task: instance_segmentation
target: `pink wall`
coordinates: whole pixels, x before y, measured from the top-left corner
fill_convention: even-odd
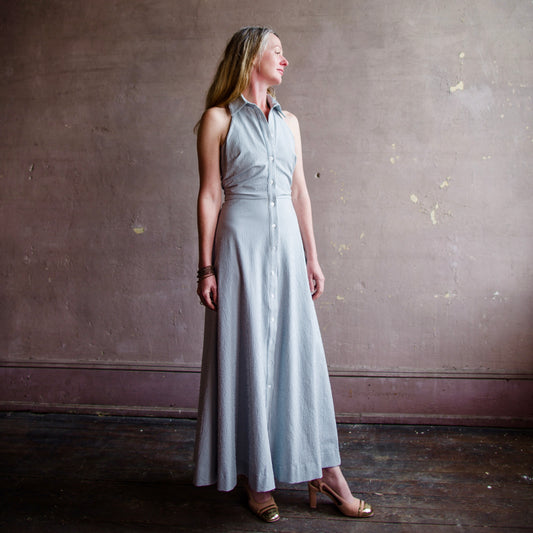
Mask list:
[[[195,295],[196,246],[195,199],[197,184],[194,126],[202,110],[203,98],[226,39],[243,24],[271,24],[280,34],[290,66],[278,95],[282,105],[299,116],[304,145],[304,163],[313,203],[317,240],[328,289],[317,305],[340,421],[531,425],[533,421],[533,230],[531,172],[533,165],[533,4],[527,2],[380,0],[273,0],[262,5],[243,1],[95,0],[90,2],[6,0],[0,8],[0,155],[2,251],[0,258],[0,409],[194,416],[200,365],[202,310]]]

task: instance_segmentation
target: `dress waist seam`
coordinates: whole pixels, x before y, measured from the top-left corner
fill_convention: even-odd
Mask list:
[[[243,193],[234,193],[230,194],[226,194],[224,200],[225,202],[236,199],[241,200],[268,200],[272,197],[267,194],[263,195],[251,195]],[[273,197],[278,200],[283,199],[292,199],[291,194],[286,193],[284,194],[277,194]]]

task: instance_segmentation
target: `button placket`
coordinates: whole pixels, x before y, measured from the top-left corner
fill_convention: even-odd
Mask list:
[[[267,129],[265,137],[267,146],[268,160],[267,192],[268,210],[270,226],[269,231],[269,242],[270,246],[267,269],[268,275],[267,284],[268,296],[268,326],[266,391],[267,395],[267,407],[270,418],[273,395],[273,382],[275,374],[275,346],[277,334],[278,297],[278,288],[279,236],[276,185],[275,134],[275,121],[271,111],[272,120],[262,122]]]

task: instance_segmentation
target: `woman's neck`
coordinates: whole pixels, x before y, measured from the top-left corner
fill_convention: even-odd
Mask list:
[[[250,84],[247,89],[243,92],[243,96],[250,102],[256,104],[263,112],[267,118],[269,113],[270,109],[268,102],[267,93],[267,88],[262,87],[258,87],[257,85]]]

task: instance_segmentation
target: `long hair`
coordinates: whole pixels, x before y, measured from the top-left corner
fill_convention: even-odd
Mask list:
[[[226,47],[211,85],[207,93],[205,104],[205,109],[216,106],[225,107],[239,96],[249,85],[251,71],[256,57],[260,58],[267,44],[268,36],[275,31],[268,27],[251,26],[242,28],[233,35]],[[274,97],[274,89],[269,87],[268,92]]]

